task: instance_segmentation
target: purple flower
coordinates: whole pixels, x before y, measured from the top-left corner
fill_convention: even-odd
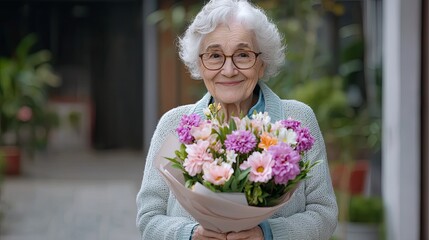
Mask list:
[[[200,116],[196,114],[191,114],[189,115],[185,115],[182,117],[178,128],[176,128],[176,132],[178,133],[179,139],[180,142],[186,144],[190,144],[194,141],[194,137],[192,136],[190,132],[193,126],[199,126],[199,124],[201,120]]]
[[[285,128],[289,129],[289,128],[295,131],[299,128],[300,128],[301,124],[299,121],[294,120],[290,118],[286,119],[288,120],[282,120],[281,123]]]
[[[225,143],[224,143],[227,150],[232,150],[236,152],[243,153],[248,153],[253,149],[255,148],[257,143],[256,138],[250,131],[242,130],[238,130],[234,131],[230,134],[226,136],[226,138]]]
[[[272,155],[275,162],[272,170],[274,176],[274,180],[276,184],[287,184],[288,181],[294,179],[300,172],[299,161],[302,159],[298,151],[296,151],[287,144],[282,141],[280,144],[272,146],[267,151]]]
[[[307,128],[300,128],[296,130],[297,136],[297,141],[298,143],[296,149],[298,152],[307,151],[311,149],[313,145],[315,140],[313,136],[312,136]]]

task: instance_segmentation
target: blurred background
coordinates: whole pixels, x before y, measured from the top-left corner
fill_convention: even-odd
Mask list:
[[[146,154],[153,131],[160,116],[175,106],[196,102],[205,92],[204,83],[192,79],[178,58],[176,40],[202,6],[204,1],[140,0],[1,0],[0,6],[0,159],[3,164],[2,179],[0,186],[0,239],[137,239],[135,197],[140,185]],[[424,0],[400,1],[361,0],[254,0],[255,4],[264,9],[286,38],[286,64],[279,75],[267,82],[281,98],[297,99],[310,105],[315,112],[325,139],[332,179],[339,205],[339,226],[332,239],[428,239],[428,192],[428,57],[428,3]]]

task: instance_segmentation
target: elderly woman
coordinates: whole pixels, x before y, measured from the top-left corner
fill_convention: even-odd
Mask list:
[[[138,215],[137,224],[143,239],[301,239],[330,239],[337,223],[337,205],[330,178],[327,162],[324,142],[313,111],[306,105],[298,101],[281,99],[263,82],[277,73],[284,60],[284,50],[281,37],[275,25],[269,21],[262,10],[245,1],[235,0],[212,0],[205,5],[179,41],[180,49],[180,56],[194,78],[203,80],[208,92],[204,97],[195,104],[178,107],[167,112],[160,120],[154,134],[148,154],[141,188],[137,196]],[[219,233],[204,229],[180,205],[153,165],[153,161],[167,136],[174,133],[182,115],[196,113],[204,117],[203,110],[212,102],[220,104],[227,118],[242,113],[252,114],[254,110],[259,112],[268,111],[273,122],[291,117],[302,122],[304,126],[308,127],[316,140],[313,147],[306,157],[309,161],[324,160],[311,171],[311,177],[299,185],[290,201],[270,218],[249,230],[239,232]]]

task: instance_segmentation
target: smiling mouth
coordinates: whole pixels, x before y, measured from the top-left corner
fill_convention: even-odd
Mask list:
[[[225,86],[233,86],[241,84],[243,81],[234,81],[232,82],[218,82],[217,84]]]

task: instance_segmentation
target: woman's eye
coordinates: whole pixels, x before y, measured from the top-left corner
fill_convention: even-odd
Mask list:
[[[211,53],[209,56],[209,58],[219,58],[222,56],[220,54],[216,53]]]
[[[241,52],[237,54],[237,57],[242,58],[248,58],[250,56],[249,53],[245,52]]]

